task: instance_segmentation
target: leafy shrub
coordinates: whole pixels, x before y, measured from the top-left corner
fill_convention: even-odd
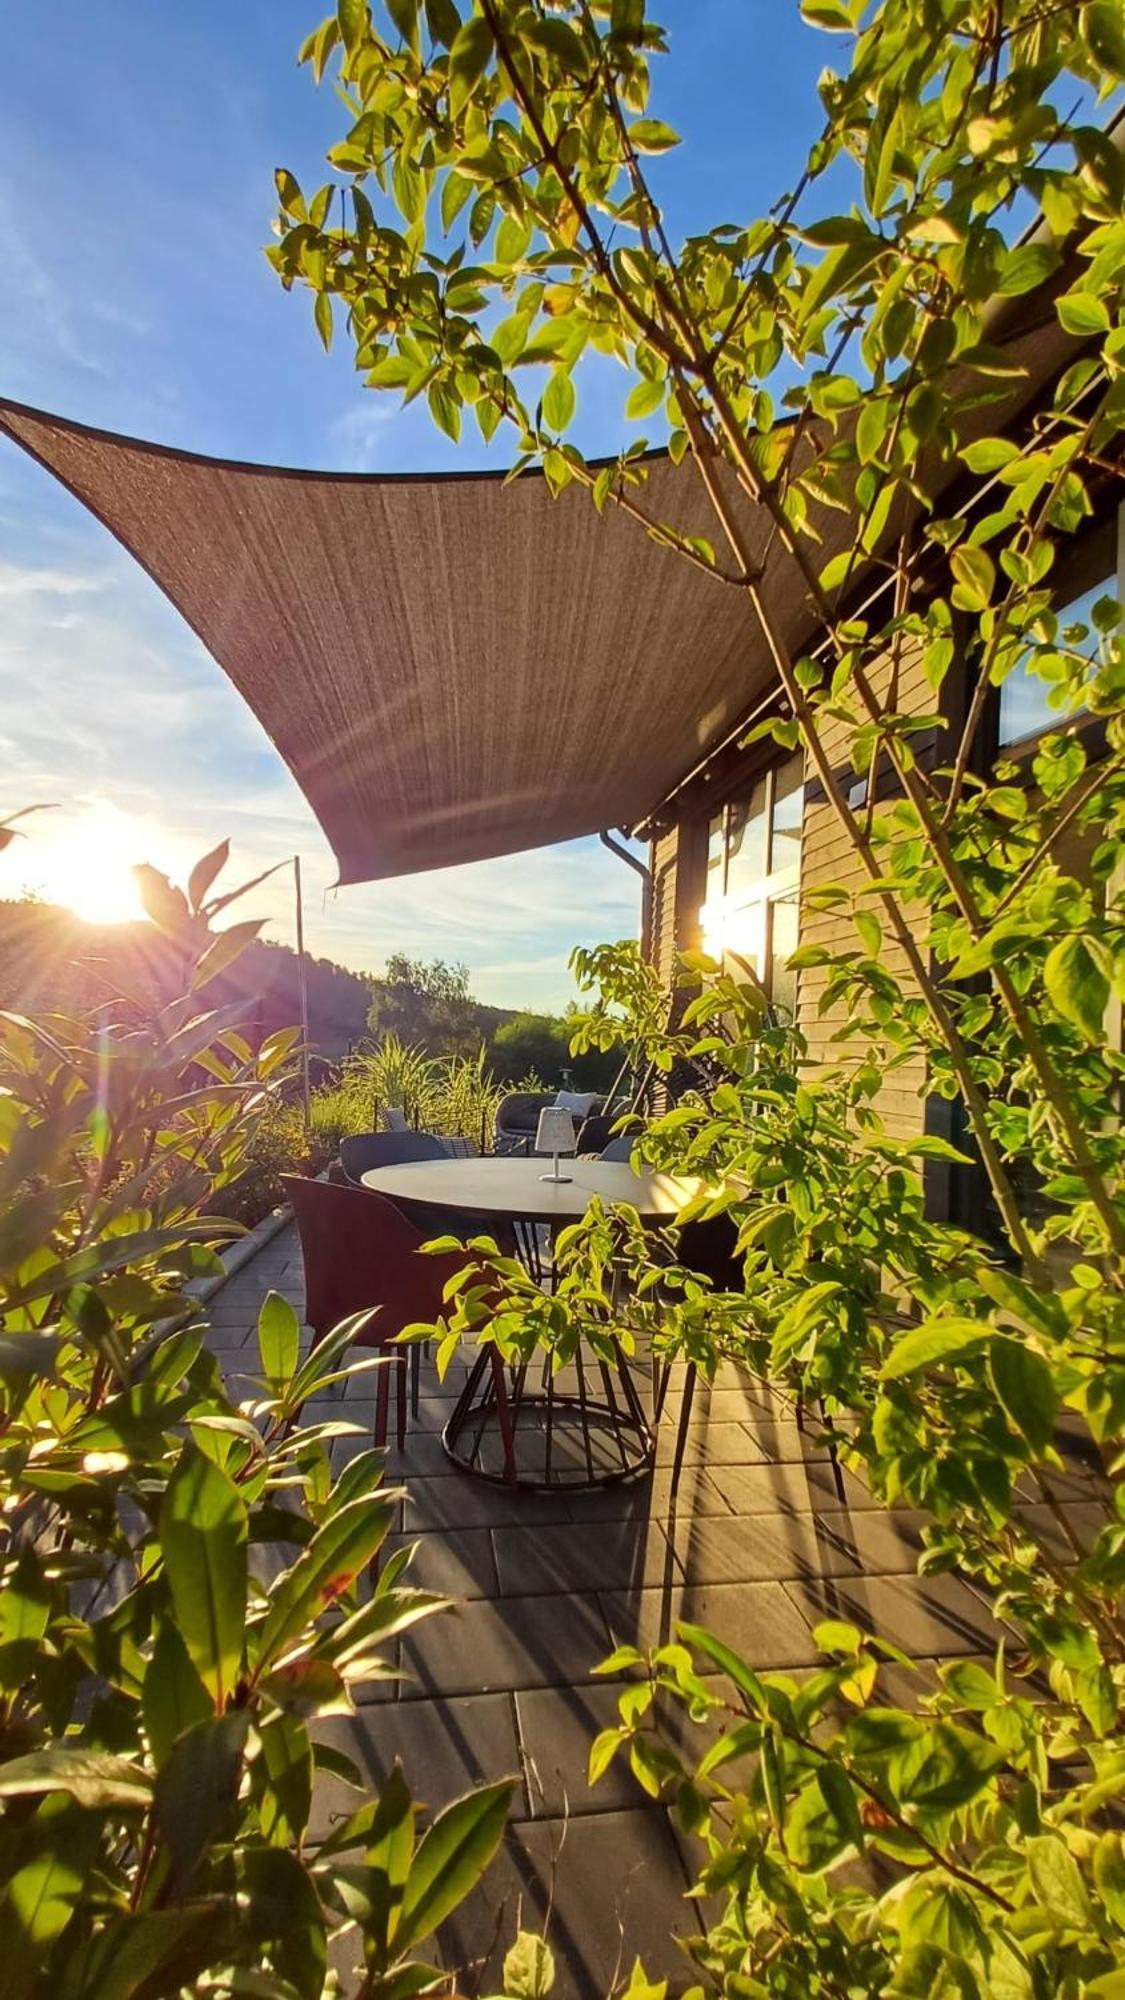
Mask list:
[[[185,1281],[217,1269],[214,1245],[233,1230],[214,1216],[215,1198],[238,1177],[290,1068],[294,1035],[275,1036],[253,1056],[229,1018],[188,998],[145,1019],[133,1002],[94,1020],[0,1018],[0,1736],[0,1846],[5,1992],[13,2000],[155,2000],[184,1991],[314,2000],[325,1990],[330,1946],[372,1999],[415,1992],[438,1977],[415,1954],[477,1878],[502,1833],[511,1785],[498,1782],[453,1805],[416,1841],[414,1800],[398,1770],[373,1798],[346,1759],[313,1739],[316,1718],[348,1710],[356,1684],[387,1676],[386,1642],[441,1601],[405,1583],[405,1551],[370,1575],[400,1498],[384,1486],[384,1453],[364,1450],[333,1480],[330,1443],[355,1427],[325,1416],[324,1391],[382,1360],[345,1361],[358,1326],[349,1321],[302,1359],[295,1311],[271,1294],[258,1320],[259,1379],[243,1400],[232,1396]],[[210,934],[197,870],[188,901],[149,876],[145,892],[183,951],[186,976],[235,953],[229,933]],[[323,1770],[357,1788],[356,1810],[314,1849],[307,1839],[314,1784]]]

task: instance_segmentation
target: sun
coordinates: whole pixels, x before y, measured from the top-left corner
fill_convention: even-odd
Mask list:
[[[52,825],[44,818],[41,834],[37,828],[34,851],[35,891],[49,902],[61,904],[90,925],[116,924],[144,920],[132,866],[146,858],[152,843],[151,830],[145,824],[105,802],[97,802],[66,816],[51,814]]]

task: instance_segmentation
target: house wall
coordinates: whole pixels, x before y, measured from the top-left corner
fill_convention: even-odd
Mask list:
[[[671,984],[676,952],[696,947],[700,940],[699,911],[705,895],[707,819],[707,810],[695,818],[685,818],[652,842],[653,883],[651,957],[665,982]],[[850,891],[859,887],[865,876],[847,837],[809,771],[806,775],[807,788],[802,830],[800,944],[815,943],[838,949],[857,946],[859,940],[848,910],[811,910],[806,899],[810,889],[836,883]],[[924,1134],[926,1115],[924,1062],[919,1058],[889,1073],[876,1104],[891,1136],[909,1140]],[[797,1016],[815,1062],[827,1065],[839,1058],[832,1037],[847,1021],[846,1011],[838,1005],[822,1013],[821,1002],[829,974],[826,967],[801,970],[798,985]],[[928,714],[936,705],[916,655],[899,663],[898,707]],[[826,729],[826,748],[847,795],[855,781],[847,761],[847,728],[835,722]],[[900,950],[889,942],[882,954],[889,971],[910,983]],[[890,661],[871,674],[877,693],[883,695],[890,681]],[[754,764],[760,769],[760,750]]]
[[[815,944],[834,950],[855,949],[860,943],[848,908],[817,910],[807,900],[810,890],[836,884],[853,893],[868,879],[832,807],[807,770],[809,789],[804,816],[801,865],[800,945]],[[925,1062],[920,1056],[889,1072],[877,1098],[877,1108],[891,1137],[905,1140],[920,1137],[925,1129]],[[839,1004],[821,1013],[821,1004],[830,969],[819,965],[801,970],[798,986],[798,1019],[814,1061],[827,1065],[839,1058],[840,1048],[832,1038],[847,1021],[846,1010]],[[916,654],[899,662],[898,710],[922,714],[934,711],[935,699]],[[833,721],[825,727],[825,744],[834,770],[842,779],[846,798],[851,795],[856,781],[846,762],[848,726]],[[885,939],[881,957],[888,971],[909,991],[915,990],[901,948]],[[891,667],[886,659],[871,675],[874,691],[883,700],[889,686]]]

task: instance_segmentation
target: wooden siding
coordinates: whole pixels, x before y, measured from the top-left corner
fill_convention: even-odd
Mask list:
[[[818,910],[808,906],[808,892],[834,883],[850,891],[858,889],[867,877],[830,804],[823,800],[805,806],[801,867],[800,944],[820,944],[835,949],[857,946],[858,938],[850,913],[845,909]],[[892,1071],[879,1094],[876,1105],[891,1135],[902,1140],[920,1137],[925,1129],[925,1063],[920,1057]],[[828,1065],[839,1058],[840,1046],[831,1039],[848,1018],[842,1006],[819,1012],[828,974],[827,967],[810,967],[799,973],[798,1018],[815,1061]],[[901,665],[898,708],[920,713],[931,712],[937,704],[916,656]],[[836,722],[825,729],[826,748],[837,772],[847,758],[847,728]],[[909,982],[902,951],[891,942],[884,949],[885,964],[892,974]],[[884,695],[889,675],[888,665],[872,676],[877,694]]]

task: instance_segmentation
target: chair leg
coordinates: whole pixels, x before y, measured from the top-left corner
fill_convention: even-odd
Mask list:
[[[396,1359],[396,1399],[397,1421],[397,1443],[400,1453],[405,1449],[407,1413],[407,1360],[403,1353]]]
[[[377,1372],[377,1384],[375,1426],[375,1445],[384,1446],[387,1440],[389,1393],[389,1366],[384,1364]]]
[[[411,1349],[410,1363],[411,1385],[411,1415],[415,1422],[419,1420],[420,1402],[420,1370],[423,1345],[428,1355],[429,1342],[414,1344]]]

